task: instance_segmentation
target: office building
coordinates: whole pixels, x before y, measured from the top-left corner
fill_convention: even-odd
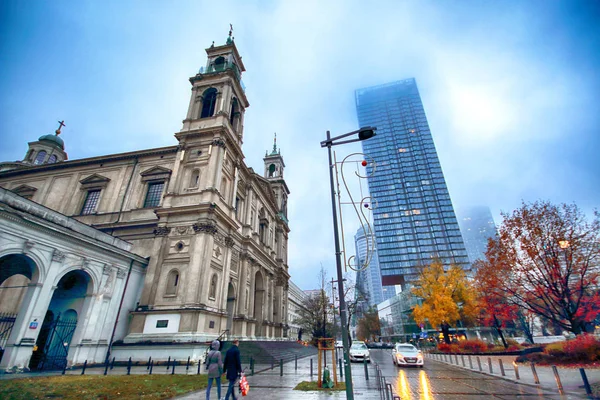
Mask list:
[[[485,259],[485,252],[487,248],[488,239],[495,237],[497,233],[496,228],[490,209],[485,206],[473,206],[471,207],[460,208],[457,212],[459,216],[460,227],[470,262],[473,263],[479,259]]]
[[[445,181],[416,83],[414,78],[357,90],[355,96],[359,126],[377,126],[377,135],[362,143],[367,162],[368,184],[371,196],[375,198],[373,214],[379,261],[383,285],[409,285],[416,280],[422,267],[430,264],[433,259],[438,258],[445,265],[455,264],[469,270],[469,261]]]

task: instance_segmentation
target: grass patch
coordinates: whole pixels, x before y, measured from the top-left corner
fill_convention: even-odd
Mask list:
[[[203,389],[207,387],[207,375],[153,375],[103,376],[85,375],[83,376],[58,376],[3,380],[0,386],[0,398],[6,400],[48,399],[53,398],[69,400],[135,399],[164,399],[194,391]]]
[[[318,381],[301,381],[293,390],[306,391],[343,391],[346,389],[345,382],[340,382],[333,388],[322,388],[318,387]]]

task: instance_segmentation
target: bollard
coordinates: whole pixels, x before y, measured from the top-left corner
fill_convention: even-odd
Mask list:
[[[488,357],[488,362],[489,370],[490,374],[493,374],[493,368],[492,364],[491,357]]]
[[[198,362],[197,371],[197,375],[201,374],[200,373],[202,362],[201,364],[199,360]]]
[[[274,369],[274,362],[275,362],[273,357],[271,360],[271,369]]]
[[[477,361],[480,373],[481,371],[482,373],[482,368],[480,358],[481,357],[477,356]]]
[[[513,361],[513,364],[515,372],[515,376],[517,380],[520,380],[519,369],[518,370],[518,365],[517,363]]]
[[[108,370],[109,366],[109,356],[107,356],[105,360],[105,366],[104,375],[107,375]]]
[[[186,366],[186,371],[190,370],[189,369],[190,363],[190,356],[188,356],[188,358]]]
[[[173,362],[172,370],[171,374],[174,375],[175,373],[176,360],[174,357]]]
[[[67,362],[65,359],[65,362],[63,366],[62,373],[62,375],[65,375],[67,366]]]
[[[87,365],[87,360],[85,360],[83,366],[82,370],[81,375],[84,375],[85,374],[85,370]]]
[[[456,352],[455,355],[455,363],[458,367],[458,356]]]
[[[472,360],[470,355],[468,355],[468,358],[470,369],[474,369],[473,368]]]
[[[280,359],[280,376],[283,376],[283,359]]]
[[[253,358],[251,358],[251,373],[252,377],[254,375],[255,363]]]
[[[295,358],[295,368],[296,372],[298,368],[298,363],[297,365],[298,358],[296,353]]]
[[[555,378],[558,390],[560,394],[564,394],[564,392],[560,377],[557,369],[556,366],[552,366],[552,368]]]
[[[343,379],[343,374],[342,361],[343,360],[339,359],[338,360],[340,375],[340,379]]]
[[[131,357],[129,357],[127,368],[127,375],[130,375],[131,368],[132,362]]]
[[[579,370],[583,381],[586,394],[591,396],[592,394],[591,386],[590,385],[585,371],[584,368],[580,368]]]
[[[169,355],[166,368],[168,370],[169,369],[170,361],[171,357]]]
[[[152,360],[152,356],[151,358],[150,356],[147,364],[147,370],[149,370],[151,361]]]
[[[503,376],[505,376],[505,371],[503,365],[502,359],[497,360],[499,361],[499,365],[502,377]]]
[[[153,360],[151,360],[149,371],[149,375],[152,375],[153,367]]]
[[[110,365],[110,370],[113,370],[115,361],[115,357],[114,356]]]
[[[393,391],[392,387],[390,383],[386,383],[386,388],[387,388],[386,392],[388,399],[392,400],[393,398]]]
[[[531,367],[534,378],[535,385],[536,384],[540,384],[539,378],[534,364],[535,363],[531,362]]]
[[[464,356],[465,355],[461,355],[462,366],[465,367],[466,367]]]
[[[368,382],[369,378],[367,364],[367,362],[366,357],[363,361],[364,366],[365,378]]]
[[[311,357],[310,362],[310,374],[312,380],[313,372],[313,360]]]

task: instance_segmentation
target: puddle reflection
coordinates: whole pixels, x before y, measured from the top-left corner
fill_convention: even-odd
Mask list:
[[[421,370],[417,381],[416,379],[416,375],[411,374],[411,379],[413,382],[413,386],[419,386],[417,387],[413,387],[414,391],[411,388],[409,378],[404,370],[400,370],[397,377],[395,393],[399,396],[401,400],[411,400],[415,399],[428,400],[433,400],[434,398],[431,389],[430,379],[425,371]]]

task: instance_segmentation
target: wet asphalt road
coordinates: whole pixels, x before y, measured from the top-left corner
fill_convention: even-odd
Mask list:
[[[402,400],[416,400],[443,399],[454,400],[465,399],[469,400],[484,399],[584,399],[584,396],[569,394],[562,395],[530,385],[518,384],[511,381],[466,370],[428,359],[426,359],[424,368],[410,367],[398,367],[393,364],[391,350],[375,350],[370,352],[372,360],[378,364],[387,382],[391,384],[394,391]]]

